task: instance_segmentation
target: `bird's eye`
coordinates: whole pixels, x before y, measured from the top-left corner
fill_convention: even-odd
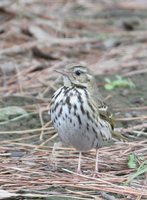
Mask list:
[[[81,74],[81,72],[82,71],[79,70],[75,71],[75,74],[78,76],[82,75]]]

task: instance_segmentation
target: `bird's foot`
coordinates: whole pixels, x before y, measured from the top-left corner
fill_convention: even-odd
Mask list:
[[[98,171],[94,171],[93,174],[93,178],[100,178],[101,176],[99,172]]]
[[[77,169],[76,172],[78,174],[82,174],[82,173],[81,169]]]

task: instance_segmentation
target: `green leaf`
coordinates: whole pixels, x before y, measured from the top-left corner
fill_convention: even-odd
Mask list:
[[[127,87],[131,87],[129,88],[135,87],[134,83],[130,80],[125,79],[121,76],[120,75],[116,75],[116,79],[114,80],[110,80],[109,78],[105,78],[105,82],[106,82],[105,86],[104,86],[106,90],[112,90],[119,87],[119,88],[124,87],[124,88]]]
[[[14,117],[22,115],[27,114],[27,113],[23,108],[15,106],[7,106],[9,107],[0,108],[0,121],[6,121],[13,118]]]
[[[113,90],[114,88],[115,87],[111,84],[105,84],[105,86],[104,86],[106,90]]]
[[[128,167],[131,168],[137,168],[137,159],[136,155],[132,153],[132,154],[129,155],[128,162]]]
[[[109,78],[105,78],[105,80],[107,83],[111,83],[111,80]]]
[[[145,160],[140,166],[134,174],[130,176],[129,177],[126,183],[127,184],[133,180],[134,179],[138,177],[138,176],[143,174],[147,172],[147,160]]]

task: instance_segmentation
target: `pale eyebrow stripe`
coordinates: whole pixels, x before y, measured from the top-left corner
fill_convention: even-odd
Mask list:
[[[84,68],[78,67],[80,68],[77,67],[75,71],[78,70],[83,72],[87,72],[87,70],[83,67]]]

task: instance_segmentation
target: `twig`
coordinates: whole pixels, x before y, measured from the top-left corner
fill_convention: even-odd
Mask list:
[[[141,116],[137,117],[132,117],[126,118],[128,117],[124,118],[117,118],[116,121],[129,121],[138,120],[142,120],[147,119],[147,116]]]
[[[48,122],[42,127],[43,129],[49,126],[49,124],[50,126],[52,122],[50,121]],[[40,141],[44,140],[43,139],[44,132],[41,132],[40,137]]]
[[[52,127],[47,127],[49,128],[45,128],[31,129],[27,130],[15,131],[0,131],[0,134],[21,134],[28,133],[39,132],[43,130],[46,131],[44,130],[48,130],[52,131],[53,130],[54,132],[54,128]]]

